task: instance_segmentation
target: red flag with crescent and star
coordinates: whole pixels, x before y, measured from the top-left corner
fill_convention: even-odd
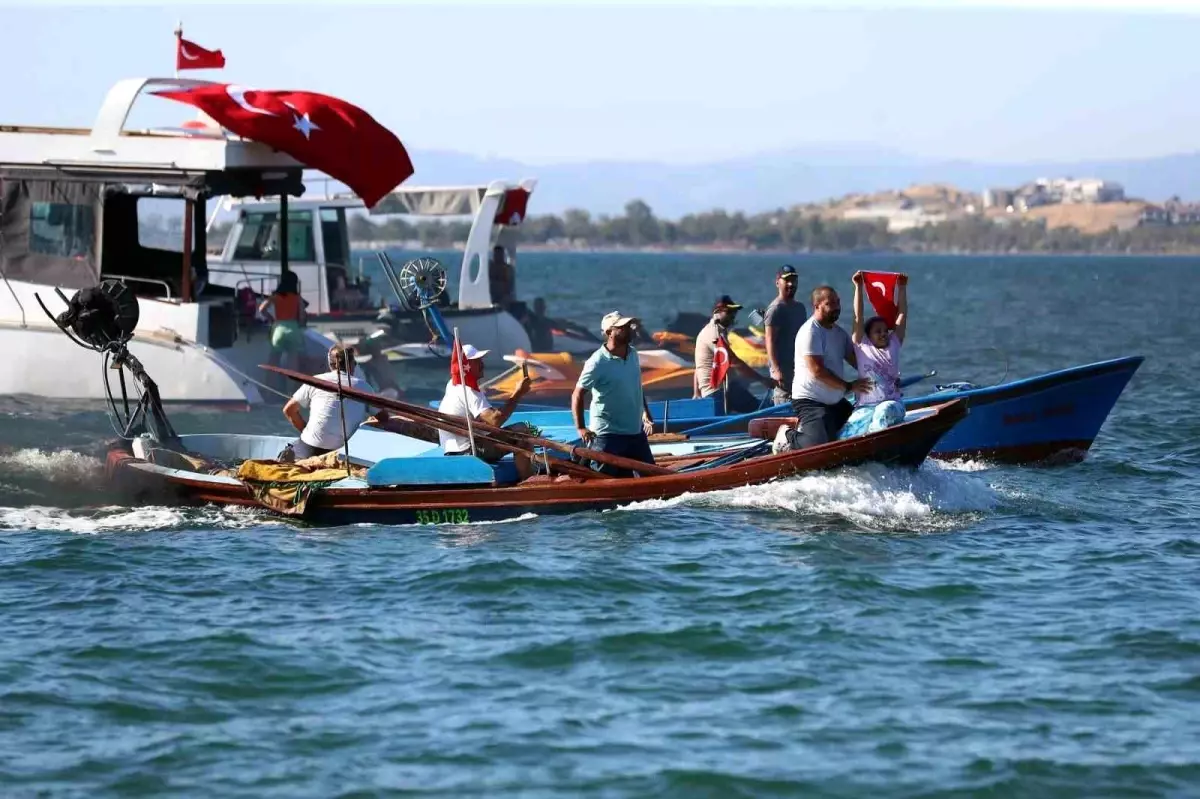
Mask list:
[[[234,134],[270,146],[344,183],[370,207],[415,172],[406,150],[398,138],[362,109],[335,97],[306,91],[252,89],[232,84],[213,83],[183,89],[160,91],[156,94],[197,108]]]
[[[710,378],[710,388],[719,388],[725,381],[730,365],[730,359],[728,343],[723,335],[718,334],[714,347],[712,367]]]
[[[479,391],[478,380],[472,369],[467,368],[467,362],[461,346],[457,341],[454,342],[450,366],[451,383],[456,386],[463,385],[465,372],[465,384],[474,391]]]
[[[863,272],[863,282],[867,297],[877,314],[885,320],[890,328],[895,328],[899,311],[895,301],[896,289],[899,273],[887,272]]]
[[[225,59],[221,50],[209,50],[198,45],[177,35],[176,70],[201,69],[216,69],[225,67]]]

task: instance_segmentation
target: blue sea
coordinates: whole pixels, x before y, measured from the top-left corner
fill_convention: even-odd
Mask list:
[[[530,518],[499,524],[317,529],[241,509],[120,506],[105,491],[94,449],[112,435],[101,405],[0,398],[0,796],[370,797],[1188,797],[1200,795],[1200,385],[1200,258],[837,256],[797,255],[802,291],[824,282],[842,289],[848,323],[851,273],[860,268],[909,272],[910,319],[903,371],[986,384],[1123,355],[1147,356],[1082,464],[1057,468],[1001,467],[982,462],[928,463],[915,473],[872,466],[804,476],[774,484],[559,518]],[[661,329],[679,309],[705,312],[719,293],[758,307],[770,301],[779,256],[521,253],[517,292],[546,298],[550,312],[593,328],[614,308]],[[170,415],[179,431],[288,431],[278,408],[236,414],[176,408]]]

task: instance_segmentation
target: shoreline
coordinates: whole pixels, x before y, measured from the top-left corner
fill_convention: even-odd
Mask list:
[[[666,247],[656,246],[638,247],[615,245],[581,247],[517,242],[518,252],[612,255],[754,255],[797,258],[814,256],[877,257],[937,256],[942,257],[1200,257],[1200,248],[1172,250],[1098,250],[969,250],[947,249],[850,249],[830,250],[808,249],[779,249],[693,245],[681,247]],[[462,251],[466,243],[460,242],[442,247],[413,246],[414,242],[395,240],[376,240],[372,241],[350,241],[351,250],[361,251],[400,250],[415,252],[431,252]]]

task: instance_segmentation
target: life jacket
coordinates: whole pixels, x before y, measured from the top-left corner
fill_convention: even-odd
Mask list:
[[[299,322],[302,299],[298,293],[277,293],[272,296],[275,315],[276,322],[294,321]]]

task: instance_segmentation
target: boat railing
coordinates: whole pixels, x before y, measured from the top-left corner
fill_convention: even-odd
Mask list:
[[[171,287],[167,281],[161,279],[149,278],[117,274],[111,274],[105,273],[104,278],[124,281],[157,285],[164,287],[166,291],[166,295],[165,299],[169,301],[173,299]]]

